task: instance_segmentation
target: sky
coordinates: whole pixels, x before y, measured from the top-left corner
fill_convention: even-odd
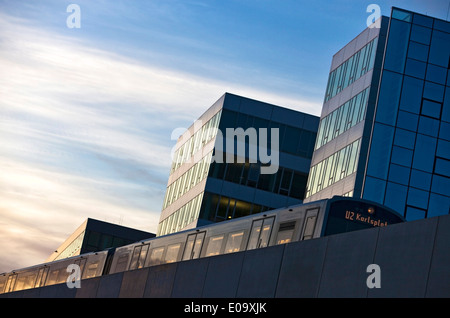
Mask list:
[[[121,0],[100,1],[82,0],[0,0],[0,273],[41,263],[88,218],[92,218],[141,230],[156,233],[171,164],[171,153],[176,141],[171,132],[188,127],[207,109],[226,92],[232,93],[320,116],[332,55],[366,28],[369,4],[378,4],[383,15],[389,15],[392,5],[447,20],[449,0],[350,1],[250,0]],[[66,9],[71,3],[79,6],[79,28],[69,28],[67,21],[74,12]]]

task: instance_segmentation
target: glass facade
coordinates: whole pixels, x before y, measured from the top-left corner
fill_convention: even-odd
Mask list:
[[[450,129],[450,86],[448,70],[450,65],[450,23],[441,20],[394,8],[392,13],[374,125],[364,186],[363,198],[374,200],[395,209],[409,220],[431,217],[449,213],[450,201]]]
[[[311,167],[306,192],[306,198],[330,186],[353,173],[356,172],[357,162],[359,151],[360,141],[359,139],[351,144],[341,149],[317,164]]]
[[[321,119],[317,136],[315,148],[316,149],[320,148],[330,141],[337,137],[363,120],[365,116],[369,93],[369,88],[367,88],[339,107],[331,113]]]
[[[305,202],[320,200],[335,195],[353,196],[354,192],[355,174],[358,170],[361,149],[367,145],[367,138],[363,138],[363,129],[365,120],[371,121],[374,107],[377,88],[377,82],[369,80],[378,74],[381,67],[382,55],[385,39],[384,35],[387,30],[387,23],[383,19],[382,29],[366,29],[356,38],[333,57],[332,66],[329,76],[322,113],[307,183]]]
[[[371,41],[361,49],[330,73],[326,90],[325,98],[325,102],[331,99],[345,88],[354,82],[373,68],[374,64],[378,37]]]
[[[171,174],[176,170],[184,163],[189,162],[195,154],[203,148],[205,144],[214,139],[217,133],[217,130],[221,115],[221,111],[219,111],[209,120],[204,124],[186,141],[174,152],[171,170],[170,173]]]
[[[292,204],[301,203],[305,192],[308,171],[316,137],[319,118],[291,110],[227,93],[215,104],[190,128],[195,130],[179,139],[174,155],[157,235],[165,235],[195,226],[239,217],[287,205],[288,198]],[[232,139],[227,134],[228,127],[236,131],[241,128],[244,134],[251,129],[257,132],[265,128],[267,132],[266,140],[261,144],[261,134],[254,139],[249,135],[242,139],[234,135]],[[263,173],[263,168],[269,166],[260,157],[274,155],[272,149],[278,149],[279,162],[275,173]],[[243,140],[245,153],[241,152],[236,148]],[[249,149],[257,149],[257,158],[251,157]],[[229,140],[233,141],[234,149],[228,149]],[[198,122],[205,122],[200,128]],[[272,129],[276,129],[277,134],[273,133]],[[241,195],[244,190],[248,195]],[[279,145],[271,145],[275,141]],[[271,197],[273,201],[265,198]]]

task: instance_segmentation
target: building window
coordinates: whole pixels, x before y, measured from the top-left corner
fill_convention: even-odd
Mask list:
[[[308,179],[305,198],[309,197],[355,172],[357,168],[357,161],[360,143],[360,138],[354,142],[338,151],[312,167],[311,167]]]
[[[372,69],[374,65],[375,56],[378,38],[375,38],[360,50],[330,73],[326,90],[325,102],[329,100],[348,86]]]
[[[369,88],[367,88],[355,96],[331,113],[321,119],[319,126],[316,142],[315,149],[317,149],[323,146],[363,120],[365,117],[369,93]]]

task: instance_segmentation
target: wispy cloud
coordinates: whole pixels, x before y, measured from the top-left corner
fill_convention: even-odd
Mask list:
[[[0,215],[0,272],[42,262],[88,217],[116,223],[121,219],[123,225],[151,232],[156,231],[170,165],[170,151],[175,141],[170,139],[172,129],[189,125],[226,91],[309,112],[318,111],[318,103],[301,101],[297,96],[282,96],[276,93],[219,81],[154,65],[96,48],[73,38],[31,27],[23,20],[0,14],[0,97]]]

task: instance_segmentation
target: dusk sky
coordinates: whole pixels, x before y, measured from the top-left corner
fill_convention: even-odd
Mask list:
[[[364,30],[370,13],[365,11],[370,3],[380,5],[382,15],[389,15],[392,5],[447,20],[449,0],[360,1],[236,0],[172,0],[122,1],[0,0],[0,273],[41,263],[88,217],[150,232],[156,233],[171,163],[171,150],[176,141],[172,136],[173,131],[188,127],[208,108],[226,92],[233,93],[320,116],[332,55]],[[73,3],[80,7],[80,28],[69,28],[65,20],[72,14],[65,9]]]

